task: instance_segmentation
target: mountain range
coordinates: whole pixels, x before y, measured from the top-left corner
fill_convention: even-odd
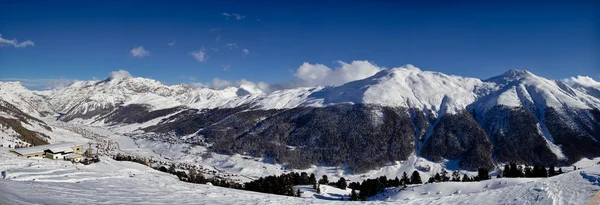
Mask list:
[[[510,70],[498,76],[484,80],[426,71],[408,65],[403,67],[383,70],[370,77],[336,86],[303,87],[266,92],[249,84],[222,89],[198,88],[187,85],[167,85],[152,79],[114,75],[103,80],[79,81],[65,88],[47,91],[34,91],[26,89],[18,82],[0,82],[0,134],[20,143],[37,145],[47,143],[53,129],[45,124],[47,120],[58,120],[74,124],[114,127],[136,127],[127,131],[139,137],[174,141],[208,147],[213,152],[224,154],[241,154],[272,158],[275,162],[294,168],[306,168],[312,165],[346,166],[358,174],[383,166],[391,162],[407,160],[410,155],[417,155],[436,162],[456,161],[462,169],[474,170],[481,167],[492,168],[500,163],[515,162],[525,164],[566,165],[587,157],[600,157],[600,87],[573,81],[550,80],[524,70]]]

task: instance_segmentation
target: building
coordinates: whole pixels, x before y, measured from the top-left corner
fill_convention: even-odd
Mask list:
[[[79,145],[75,143],[69,142],[63,142],[65,143],[60,143],[44,145],[15,149],[14,149],[9,152],[18,156],[26,158],[37,157],[43,157],[51,159],[66,159],[67,154],[76,154],[80,155],[83,154],[83,145]]]
[[[67,160],[72,161],[70,162],[78,163],[82,161],[83,161],[83,156],[79,154],[68,154],[64,156],[64,159]]]

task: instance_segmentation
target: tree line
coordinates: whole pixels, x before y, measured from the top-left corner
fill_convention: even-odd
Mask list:
[[[509,164],[505,165],[502,174],[504,177],[515,178],[523,177],[532,178],[537,178],[550,177],[558,175],[563,173],[562,167],[556,170],[552,164],[548,169],[542,165],[535,165],[532,167],[527,165],[523,166],[515,164],[514,162]]]

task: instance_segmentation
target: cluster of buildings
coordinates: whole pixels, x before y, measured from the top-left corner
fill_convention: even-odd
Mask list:
[[[84,151],[82,145],[70,142],[61,143],[44,145],[15,149],[11,150],[10,153],[22,157],[26,158],[39,157],[51,159],[56,160],[66,160],[78,163],[84,159],[83,155]]]

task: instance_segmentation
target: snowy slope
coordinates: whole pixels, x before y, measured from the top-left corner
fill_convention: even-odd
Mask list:
[[[300,187],[304,192],[301,198],[267,194],[180,182],[175,176],[153,170],[146,166],[129,162],[118,162],[106,157],[99,163],[87,166],[81,165],[74,165],[68,162],[43,159],[23,159],[7,154],[7,149],[0,147],[0,170],[7,171],[7,179],[0,179],[0,202],[7,204],[207,204],[362,204],[363,202],[340,201],[338,197],[348,192],[327,186],[322,187],[323,194],[315,194],[307,187]],[[379,195],[369,199],[378,204],[535,204],[586,204],[600,189],[600,166],[595,166],[546,179],[495,179],[479,182],[457,183],[440,183],[416,186],[400,191],[395,188],[388,188],[385,195]]]

